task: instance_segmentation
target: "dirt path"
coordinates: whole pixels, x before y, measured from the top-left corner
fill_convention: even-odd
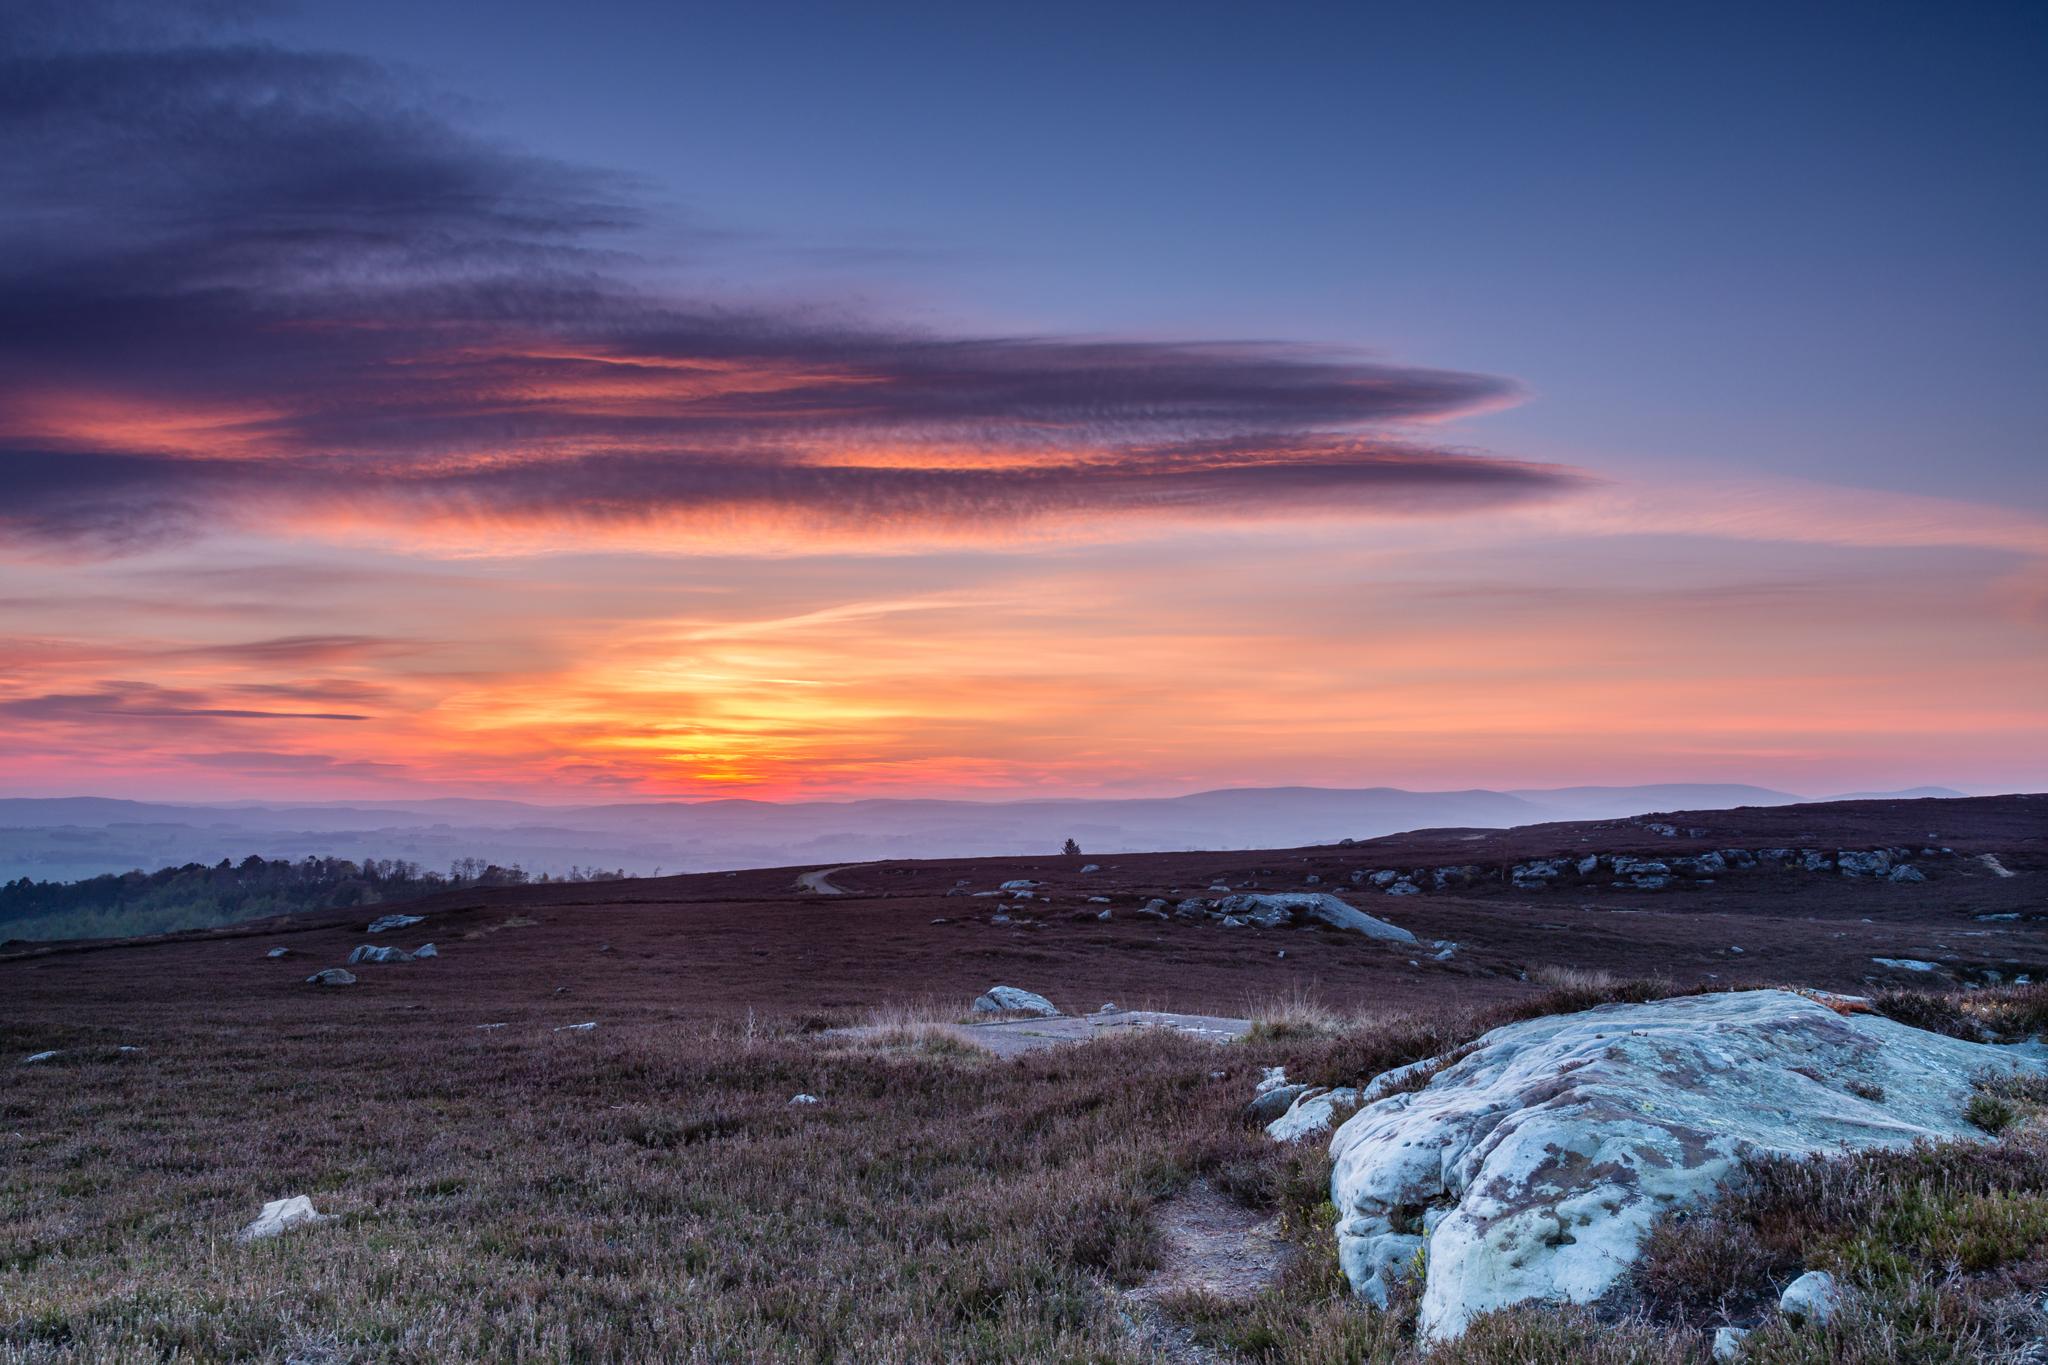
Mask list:
[[[816,870],[802,874],[796,879],[795,886],[800,891],[822,895],[838,895],[845,894],[844,889],[831,883],[829,878],[834,874],[846,871],[858,864]]]
[[[1229,1357],[1199,1342],[1158,1308],[1160,1298],[1191,1291],[1235,1301],[1248,1300],[1272,1283],[1285,1265],[1291,1249],[1279,1233],[1278,1217],[1245,1208],[1205,1181],[1164,1202],[1155,1211],[1164,1244],[1161,1265],[1143,1284],[1121,1296],[1138,1340],[1172,1365],[1202,1365]]]

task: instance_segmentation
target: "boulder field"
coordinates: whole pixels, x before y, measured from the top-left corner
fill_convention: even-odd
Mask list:
[[[1367,1085],[1361,1107],[1330,1139],[1340,1262],[1356,1292],[1384,1306],[1390,1281],[1411,1271],[1423,1251],[1422,1333],[1437,1340],[1457,1337],[1475,1314],[1527,1300],[1588,1302],[1609,1291],[1633,1260],[1644,1235],[1661,1213],[1708,1197],[1749,1154],[1815,1155],[1983,1136],[1963,1116],[1977,1075],[2048,1069],[2048,1047],[1964,1042],[1784,990],[1753,990],[1611,1006],[1510,1024],[1449,1055],[1402,1070],[1433,1069],[1425,1086],[1389,1095],[1384,1084]]]

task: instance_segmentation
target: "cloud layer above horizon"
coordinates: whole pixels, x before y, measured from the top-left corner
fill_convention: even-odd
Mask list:
[[[1368,513],[1447,512],[1539,499],[1575,485],[1571,471],[1455,451],[1415,437],[1415,428],[1512,399],[1515,386],[1495,377],[1385,364],[1282,344],[936,335],[864,320],[677,298],[652,288],[612,237],[645,218],[622,178],[521,154],[464,131],[430,101],[363,60],[231,41],[144,42],[117,28],[125,43],[15,33],[0,71],[0,133],[10,148],[0,187],[0,309],[16,322],[0,339],[0,521],[15,538],[70,555],[112,554],[246,524],[390,532],[494,549],[493,538],[570,547],[614,531],[702,550],[742,530],[802,548],[968,536],[1057,516],[1085,526],[1137,514],[1256,516],[1311,507]]]
[[[364,59],[267,45],[208,18],[215,6],[25,4],[0,24],[0,596],[0,791],[352,796],[409,789],[531,795],[1171,790],[1236,783],[1503,785],[1717,776],[1811,789],[1997,778],[2044,728],[2029,640],[2048,609],[2048,532],[2025,513],[1833,487],[1631,484],[1580,466],[1478,451],[1448,436],[1455,422],[1525,398],[1516,381],[1286,341],[1002,334],[913,327],[830,301],[761,303],[677,285],[721,234],[651,210],[657,191],[618,174],[534,156],[471,131],[457,106]]]

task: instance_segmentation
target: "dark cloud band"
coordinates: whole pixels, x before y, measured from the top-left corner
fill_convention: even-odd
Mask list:
[[[875,528],[1181,509],[1245,516],[1298,505],[1445,511],[1551,494],[1573,482],[1566,471],[1445,451],[1385,431],[1508,400],[1514,386],[1490,376],[1400,367],[1288,345],[947,336],[681,303],[640,288],[605,234],[637,220],[631,186],[616,177],[527,155],[465,133],[432,103],[360,59],[235,42],[140,35],[109,9],[100,25],[29,8],[0,47],[0,298],[0,526],[14,539],[118,553],[321,502],[376,513],[609,522],[730,508]]]

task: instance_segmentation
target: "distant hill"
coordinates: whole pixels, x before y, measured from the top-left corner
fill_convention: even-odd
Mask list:
[[[0,879],[72,880],[104,873],[242,858],[398,858],[435,868],[471,858],[558,876],[574,867],[622,868],[631,873],[702,871],[879,858],[989,856],[1047,851],[1072,836],[1090,853],[1286,847],[1440,827],[1497,828],[1554,821],[1620,818],[1651,811],[1793,804],[1800,796],[1745,784],[1678,784],[1420,792],[1394,788],[1239,787],[1168,798],[999,800],[871,799],[779,803],[744,799],[550,806],[503,800],[435,799],[356,803],[176,804],[89,797],[0,799]],[[1943,788],[1887,795],[1954,795]]]

